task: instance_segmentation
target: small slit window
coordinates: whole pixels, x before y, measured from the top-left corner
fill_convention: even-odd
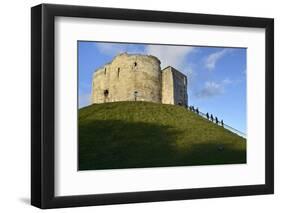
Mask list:
[[[104,96],[107,97],[109,93],[109,91],[108,90],[104,90]]]
[[[106,75],[106,67],[104,70],[104,74]]]
[[[118,68],[117,75],[118,79],[119,78],[120,72],[120,68]]]
[[[134,91],[134,100],[137,101],[138,93],[138,91]]]

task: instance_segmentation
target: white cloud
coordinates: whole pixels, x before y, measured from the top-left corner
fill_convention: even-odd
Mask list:
[[[199,98],[207,98],[212,97],[223,94],[225,91],[225,87],[228,85],[236,83],[228,78],[225,78],[225,79],[219,82],[210,81],[206,81],[203,88],[198,92],[197,92],[196,96]]]
[[[111,55],[109,56],[114,56],[118,54],[126,52],[129,53],[137,53],[141,54],[141,51],[137,49],[135,45],[131,44],[126,44],[108,43],[98,43],[96,44],[99,50],[102,54]]]
[[[98,43],[96,44],[100,52],[107,55],[114,55],[125,51],[125,49],[123,45],[119,45],[110,43]]]
[[[200,98],[207,98],[223,94],[224,92],[224,85],[222,84],[211,81],[206,81],[208,82],[205,82],[203,89],[197,93],[197,97]]]
[[[227,78],[223,80],[222,83],[222,84],[227,85],[233,83],[229,78]]]
[[[186,46],[178,46],[158,45],[147,45],[145,52],[147,54],[156,56],[161,62],[161,68],[164,68],[168,66],[171,66],[182,71],[187,65],[186,56],[195,50],[195,48],[194,47]]]
[[[206,59],[205,61],[205,65],[208,70],[213,70],[215,67],[218,61],[225,55],[231,51],[230,49],[224,49],[219,51],[218,51],[209,55]]]

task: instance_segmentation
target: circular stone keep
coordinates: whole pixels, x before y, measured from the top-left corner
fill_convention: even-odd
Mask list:
[[[92,82],[93,86],[92,95],[92,103],[99,103],[123,101],[145,101],[161,103],[161,74],[160,61],[156,57],[147,55],[140,55],[123,53],[115,57],[112,62],[105,65],[94,73]]]

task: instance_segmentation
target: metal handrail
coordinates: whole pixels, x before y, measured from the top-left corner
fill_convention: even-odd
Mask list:
[[[224,123],[222,124],[220,121],[216,124],[218,125],[226,129],[227,129],[232,132],[244,138],[246,138],[246,134],[228,125]],[[211,122],[215,123],[216,122],[209,120],[211,119],[206,116],[208,115],[198,110],[198,108],[195,109],[194,107],[194,110],[189,110],[191,109],[187,108],[188,110],[193,112],[210,121]]]

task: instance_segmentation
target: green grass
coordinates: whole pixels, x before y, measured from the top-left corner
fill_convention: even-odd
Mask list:
[[[113,103],[96,104],[83,108],[79,110],[79,170],[130,168],[199,165],[224,164],[231,164],[246,163],[246,139],[243,138],[215,124],[180,106],[167,105],[144,102],[117,102]]]

